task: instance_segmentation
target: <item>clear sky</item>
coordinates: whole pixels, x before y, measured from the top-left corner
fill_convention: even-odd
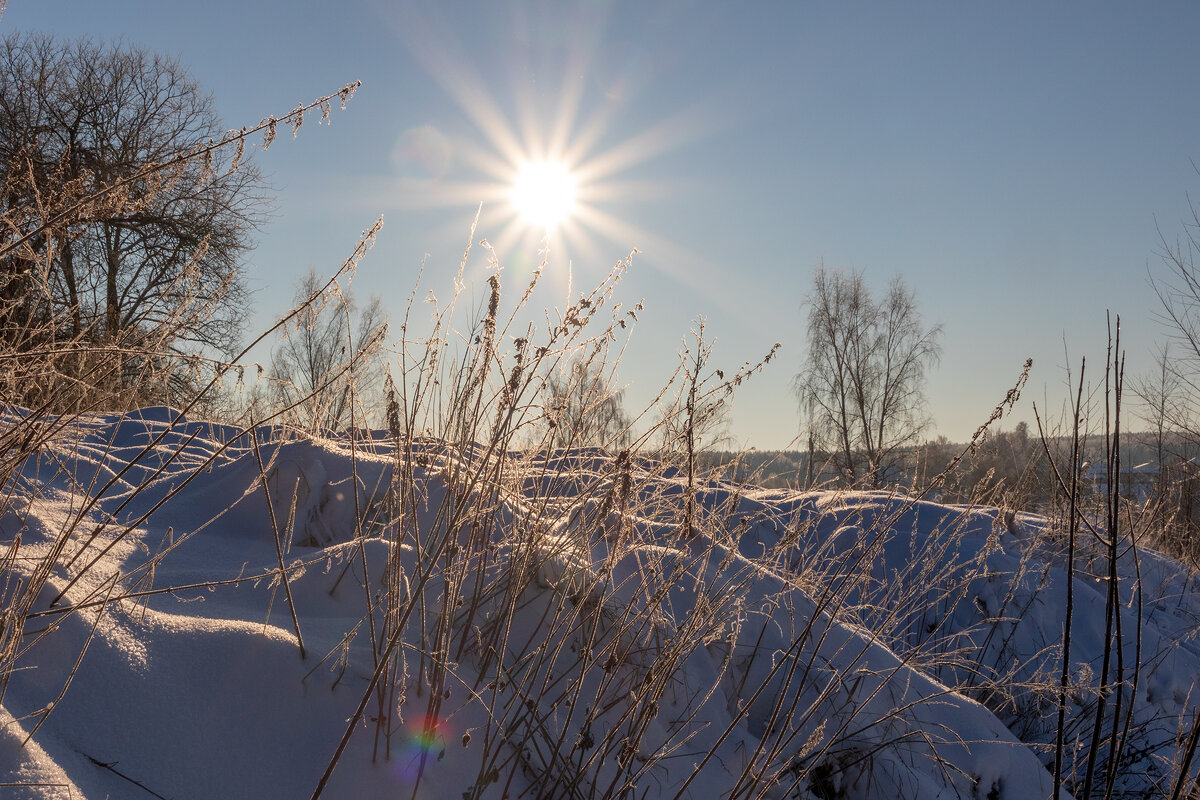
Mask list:
[[[400,310],[427,253],[425,288],[447,294],[478,203],[486,204],[478,235],[496,243],[511,287],[537,257],[537,239],[514,224],[499,187],[514,157],[568,154],[581,173],[580,202],[589,208],[552,240],[549,305],[564,294],[568,259],[576,287],[591,283],[634,247],[640,250],[619,299],[647,304],[620,369],[631,406],[646,402],[672,369],[682,339],[700,314],[718,343],[713,364],[728,371],[782,343],[779,361],[744,389],[733,411],[733,435],[742,445],[784,447],[801,427],[790,382],[805,357],[803,301],[815,266],[862,269],[879,290],[897,273],[916,291],[926,320],[945,325],[944,354],[927,387],[937,432],[962,440],[988,415],[1031,355],[1036,365],[1018,418],[1029,418],[1029,400],[1062,400],[1065,363],[1085,354],[1100,368],[1107,309],[1121,314],[1131,374],[1149,372],[1151,347],[1163,337],[1147,270],[1161,275],[1159,228],[1173,240],[1200,184],[1200,101],[1196,101],[1200,5],[1193,3],[994,3],[454,2],[229,0],[9,0],[0,32],[33,30],[131,43],[176,56],[210,90],[228,127],[250,124],[361,79],[361,91],[329,128],[307,124],[296,141],[281,141],[257,159],[277,192],[275,211],[248,263],[259,327],[283,311],[297,278],[310,267],[332,272],[378,214],[386,226],[354,284]]]

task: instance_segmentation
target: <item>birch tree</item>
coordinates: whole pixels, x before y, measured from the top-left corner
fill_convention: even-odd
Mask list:
[[[849,485],[864,483],[877,488],[890,478],[903,450],[915,443],[930,422],[925,410],[924,388],[927,372],[940,358],[941,325],[926,326],[919,313],[915,293],[896,277],[881,300],[874,300],[861,272],[830,270],[821,265],[816,271],[808,301],[808,356],[802,372],[796,378],[797,394],[815,446],[827,453],[841,481]]]

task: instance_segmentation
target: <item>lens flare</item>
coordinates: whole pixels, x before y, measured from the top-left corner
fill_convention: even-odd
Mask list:
[[[447,739],[452,733],[448,722],[433,716],[428,716],[413,721],[409,726],[408,730],[410,741],[414,746],[425,752],[432,752],[435,747],[444,746]]]
[[[404,736],[400,749],[396,756],[392,769],[393,775],[402,782],[409,783],[415,781],[424,769],[441,758],[449,740],[454,737],[454,731],[448,721],[432,716],[423,716],[411,720],[405,725]]]

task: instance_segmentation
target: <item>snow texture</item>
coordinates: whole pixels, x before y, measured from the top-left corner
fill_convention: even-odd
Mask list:
[[[27,625],[26,646],[0,704],[0,798],[291,798],[312,796],[347,731],[348,740],[321,796],[447,798],[559,797],[1044,798],[1051,795],[1066,574],[1062,540],[1046,518],[925,502],[896,493],[776,492],[703,480],[688,535],[685,476],[647,461],[616,460],[603,453],[507,454],[502,480],[489,482],[496,456],[421,439],[399,453],[385,437],[316,441],[260,430],[257,454],[249,435],[156,408],[75,425],[20,470],[0,532],[0,546],[20,532],[24,554],[43,553],[63,530],[74,533]],[[1195,578],[1175,562],[1144,549],[1121,564],[1125,668],[1140,657],[1127,759],[1117,772],[1120,791],[1169,792],[1178,737],[1191,725],[1200,660]],[[1069,788],[1082,779],[1105,638],[1103,580],[1076,578],[1066,770]],[[278,542],[306,653],[302,658],[281,576]],[[1125,710],[1135,681],[1126,673]]]

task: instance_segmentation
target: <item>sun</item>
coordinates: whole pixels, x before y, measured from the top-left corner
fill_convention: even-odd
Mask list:
[[[661,168],[645,171],[641,168],[729,123],[731,116],[719,97],[665,114],[650,124],[626,129],[642,71],[627,71],[602,42],[604,26],[583,13],[567,47],[538,65],[526,63],[524,55],[480,69],[444,17],[396,14],[395,32],[431,81],[452,98],[462,115],[404,130],[397,139],[398,186],[385,188],[387,200],[418,208],[450,208],[458,210],[435,233],[457,242],[465,221],[484,233],[489,256],[475,260],[473,270],[503,265],[522,278],[549,266],[547,281],[569,289],[578,270],[601,270],[634,248],[645,255],[643,264],[679,282],[688,282],[725,304],[729,294],[721,291],[721,268],[690,248],[634,221],[649,202],[663,209],[684,189]],[[506,71],[513,80],[505,88]]]
[[[529,224],[549,232],[569,219],[575,209],[576,180],[565,164],[559,161],[538,161],[526,163],[519,169],[512,188],[511,199],[520,216]]]

